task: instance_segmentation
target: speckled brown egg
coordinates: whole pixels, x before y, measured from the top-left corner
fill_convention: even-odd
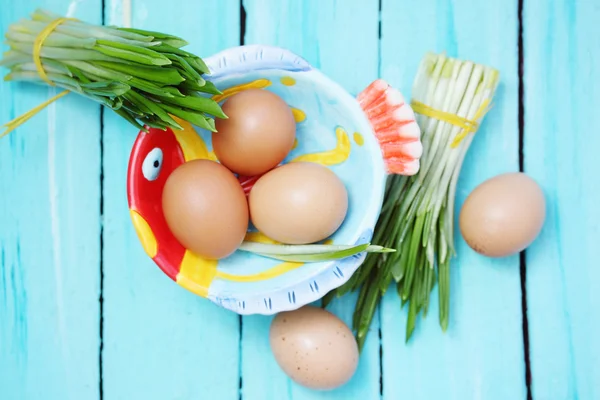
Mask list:
[[[323,309],[312,306],[305,306],[297,310],[279,313],[274,319],[270,329],[270,345],[276,361],[286,374],[297,383],[310,388],[327,390],[336,388],[346,383],[355,373],[358,363],[359,356],[358,347],[352,332],[338,317]]]
[[[504,257],[520,252],[529,246],[539,234],[544,223],[546,207],[543,193],[539,185],[530,177],[523,173],[506,173],[486,180],[472,191],[467,198],[461,210],[459,223],[462,235],[469,246],[477,252],[490,257]]]

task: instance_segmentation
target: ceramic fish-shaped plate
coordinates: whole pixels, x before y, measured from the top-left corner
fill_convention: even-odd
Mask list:
[[[269,90],[282,97],[292,109],[297,124],[296,145],[284,162],[305,161],[320,163],[331,169],[345,184],[349,197],[348,213],[341,227],[327,240],[330,244],[356,244],[370,242],[381,209],[387,176],[391,174],[414,175],[418,170],[422,149],[419,130],[412,111],[399,92],[382,80],[376,80],[355,98],[300,57],[284,49],[259,45],[230,48],[205,60],[211,71],[210,79],[223,93],[214,97],[220,104],[234,94],[249,88]],[[184,130],[153,130],[139,132],[130,156],[127,183],[128,199],[132,221],[144,249],[166,275],[185,288],[239,314],[268,314],[295,309],[319,299],[329,291],[345,283],[365,259],[365,253],[335,261],[308,263],[283,262],[240,251],[220,260],[206,260],[185,249],[170,232],[162,211],[161,198],[166,179],[175,168],[188,161],[201,158],[217,160],[212,150],[210,133],[179,120]],[[245,240],[264,242],[270,241],[259,232],[249,231]],[[238,177],[247,192],[257,177]]]

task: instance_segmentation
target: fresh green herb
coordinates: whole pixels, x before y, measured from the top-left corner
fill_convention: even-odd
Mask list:
[[[213,84],[205,80],[205,75],[210,72],[201,58],[181,49],[187,42],[181,38],[158,32],[92,25],[84,22],[69,20],[57,26],[45,39],[40,52],[40,60],[49,80],[56,86],[79,94],[110,108],[137,128],[146,125],[163,129],[167,127],[179,129],[179,124],[170,116],[174,115],[214,132],[214,118],[226,118],[219,105],[206,94],[222,94]],[[61,17],[43,10],[35,10],[30,20],[22,20],[10,26],[5,34],[6,42],[10,48],[0,61],[0,66],[6,67],[11,71],[4,77],[4,81],[23,81],[46,85],[46,81],[40,77],[33,59],[35,40],[48,25]],[[0,137],[8,133],[24,122],[43,107],[41,106],[6,125],[7,129]]]
[[[349,245],[330,245],[324,244],[302,245],[291,245],[269,244],[250,242],[245,241],[240,245],[239,250],[250,252],[263,256],[283,261],[300,262],[318,262],[334,260],[346,258],[363,252],[372,253],[384,253],[395,252],[395,250],[386,248],[368,243],[353,246]]]
[[[447,122],[443,122],[443,118],[418,115],[417,122],[422,129],[424,150],[419,173],[412,177],[394,175],[389,178],[382,210],[375,229],[373,240],[388,248],[398,249],[396,253],[378,254],[368,254],[364,263],[346,284],[328,294],[323,300],[326,305],[333,297],[361,289],[354,313],[353,325],[359,345],[362,348],[377,305],[392,281],[396,282],[402,306],[408,304],[408,321],[406,327],[406,342],[410,339],[416,325],[417,317],[421,312],[426,316],[429,308],[429,296],[437,281],[439,288],[439,322],[443,330],[447,329],[449,320],[450,278],[450,259],[454,254],[454,206],[456,187],[463,161],[474,135],[475,126],[468,130]],[[492,68],[435,54],[427,54],[421,64],[413,86],[413,101],[426,105],[432,109],[459,116],[459,122],[473,121],[479,124],[493,99],[499,78],[498,71]]]

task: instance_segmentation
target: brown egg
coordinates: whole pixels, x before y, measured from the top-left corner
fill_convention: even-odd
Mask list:
[[[225,257],[234,252],[244,239],[248,225],[249,219],[247,202],[243,191],[237,179],[231,172],[221,165],[215,162],[207,160],[195,160],[183,164],[173,171],[165,183],[162,200],[163,210],[166,221],[173,234],[182,245],[196,254],[206,258],[217,259]]]
[[[542,190],[535,181],[523,173],[506,173],[489,179],[481,184],[467,197],[460,214],[460,229],[463,236],[468,245],[477,252],[490,257],[504,257],[520,252],[530,245],[536,238],[540,232],[545,218],[545,200]]]
[[[348,195],[345,187],[341,180],[329,169],[319,164],[304,162],[286,164],[271,171],[264,175],[256,182],[249,195],[249,203],[251,219],[256,228],[270,238],[283,243],[292,244],[304,244],[316,242],[326,238],[335,232],[343,222],[348,208]]]
[[[278,96],[270,91],[258,89],[249,89],[234,95],[224,102],[222,109],[229,119],[216,119],[216,126],[217,132],[213,133],[212,138],[213,149],[220,162],[234,172],[242,175],[251,176],[261,174],[277,166],[287,155],[291,150],[294,144],[296,128],[294,117],[289,106]]]
[[[331,313],[323,309],[311,306],[305,306],[297,310],[279,313],[274,319],[270,329],[270,343],[273,354],[278,364],[289,377],[301,385],[314,389],[334,389],[346,383],[354,374],[357,368],[359,357],[358,346],[351,331],[341,320]]]

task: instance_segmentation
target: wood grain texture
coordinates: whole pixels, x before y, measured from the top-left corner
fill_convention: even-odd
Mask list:
[[[296,1],[243,1],[247,16],[245,43],[250,44],[260,43],[285,47],[299,55],[355,95],[377,77],[378,69],[378,2],[357,0],[340,2]],[[331,392],[320,392],[301,387],[286,377],[277,365],[270,350],[268,336],[271,318],[259,316],[243,318],[242,349],[243,400],[316,399],[352,399],[356,398],[373,399],[380,397],[378,317],[371,328],[373,333],[365,346],[357,373],[348,384]],[[350,325],[356,296],[348,296],[335,301],[329,309]]]
[[[524,149],[525,171],[540,183],[547,197],[547,220],[540,238],[527,252],[527,286],[533,397],[537,399],[600,399],[600,345],[597,340],[597,332],[600,327],[600,271],[597,266],[596,251],[600,242],[600,213],[598,205],[600,186],[597,176],[600,166],[598,155],[600,122],[596,119],[600,86],[597,75],[600,68],[599,32],[596,24],[600,17],[600,7],[597,1],[547,1],[534,0],[525,2],[524,16],[525,88],[525,126]]]
[[[99,106],[70,94],[52,105],[5,138],[0,140],[0,398],[8,400],[19,399],[97,399],[99,374],[98,362],[99,340],[99,267],[100,197]],[[58,92],[54,90],[35,85],[0,82],[0,125],[36,106]],[[68,0],[34,2],[3,2],[0,14],[0,30],[3,34],[10,23],[29,16],[38,6],[60,13],[67,13]],[[100,23],[100,1],[90,0],[87,8],[80,10],[79,16],[95,23]]]
[[[147,400],[184,399],[237,399],[239,383],[239,334],[238,317],[187,291],[166,277],[144,253],[131,224],[126,197],[126,174],[129,155],[137,131],[113,113],[107,110],[104,116],[104,322],[103,382],[105,399]],[[237,45],[239,40],[239,2],[207,1],[168,5],[161,1],[143,0],[132,3],[133,27],[168,32],[186,39],[191,43],[185,49],[204,57],[231,46]],[[106,24],[129,24],[123,18],[123,7],[119,0],[106,1]]]
[[[432,298],[433,307],[424,321],[421,317],[414,335],[408,344],[404,343],[407,309],[400,310],[400,302],[395,290],[389,290],[383,301],[381,312],[383,352],[383,398],[388,399],[406,398],[415,399],[524,399],[526,394],[522,328],[520,279],[518,256],[493,261],[479,256],[466,246],[457,229],[455,235],[458,255],[451,265],[451,290],[450,323],[447,333],[443,334],[438,324],[437,287]],[[493,108],[478,132],[463,166],[457,192],[457,211],[468,193],[483,180],[503,172],[518,170],[518,134],[517,113],[518,107],[517,42],[518,22],[516,1],[497,0],[484,2],[439,0],[419,2],[382,0],[382,77],[399,88],[409,99],[411,86],[421,58],[428,51],[446,51],[448,55],[492,65],[501,71],[501,83]]]

